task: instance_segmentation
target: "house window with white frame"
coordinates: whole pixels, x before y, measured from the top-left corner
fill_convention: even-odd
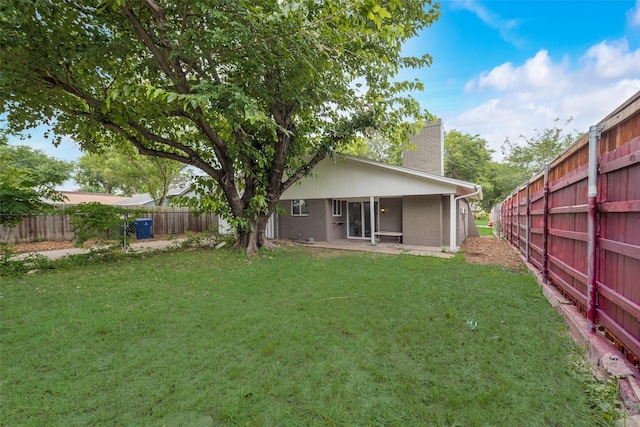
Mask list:
[[[335,217],[341,217],[342,215],[342,202],[341,200],[333,199],[332,202],[332,215]]]
[[[297,199],[299,200],[292,200],[291,203],[291,215],[294,216],[308,216],[309,214],[308,206],[305,200],[301,199]]]

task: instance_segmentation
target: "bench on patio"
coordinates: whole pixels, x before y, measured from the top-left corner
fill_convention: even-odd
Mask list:
[[[397,243],[401,243],[403,234],[402,232],[384,231],[377,231],[373,234],[378,237],[397,237]]]

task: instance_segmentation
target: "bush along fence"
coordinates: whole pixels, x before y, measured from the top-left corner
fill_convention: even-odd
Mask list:
[[[122,227],[126,227],[128,232],[134,237],[137,235],[142,238],[157,236],[167,236],[178,235],[190,232],[196,233],[217,230],[219,220],[215,214],[204,214],[195,216],[186,208],[157,207],[149,208],[122,209],[130,212],[122,217],[121,224],[117,225],[118,231],[113,232],[121,235]],[[65,213],[51,213],[53,214],[27,216],[14,228],[0,226],[0,241],[11,244],[26,243],[41,241],[70,241],[78,238],[78,226],[74,227],[72,215]],[[75,215],[83,214],[79,210]]]
[[[603,334],[637,367],[640,357],[640,91],[624,104],[584,135],[570,148],[522,186],[516,190],[494,210],[494,217],[498,214],[497,231],[521,252],[532,265],[539,269],[544,282],[552,284],[586,316],[589,332]]]

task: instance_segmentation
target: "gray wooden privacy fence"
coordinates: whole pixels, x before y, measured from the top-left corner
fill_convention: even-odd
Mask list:
[[[499,214],[498,231],[525,256],[527,260],[539,270],[544,281],[553,285],[587,317],[590,332],[601,331],[633,363],[640,362],[640,91],[576,142],[572,147],[548,165],[544,171],[533,177],[496,208]]]
[[[71,241],[74,237],[69,215],[53,214],[43,215],[25,216],[22,222],[14,228],[0,226],[0,241],[12,244],[42,241]],[[151,209],[147,212],[136,213],[136,218],[152,218],[152,235],[157,236],[166,236],[183,234],[187,232],[205,232],[212,229],[217,230],[218,226],[218,218],[213,214],[203,214],[195,217],[187,208],[160,207]]]

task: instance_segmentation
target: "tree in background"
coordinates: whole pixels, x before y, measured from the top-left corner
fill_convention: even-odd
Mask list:
[[[492,207],[503,200],[516,188],[524,183],[534,174],[544,169],[545,164],[549,163],[575,142],[576,136],[571,133],[566,133],[565,128],[573,119],[568,120],[563,127],[557,126],[559,119],[555,119],[556,125],[541,131],[535,130],[535,136],[530,138],[522,136],[523,144],[514,144],[507,139],[501,148],[504,158],[502,162],[492,161],[493,150],[489,149],[485,140],[476,135],[463,134],[455,130],[445,133],[445,176],[483,185],[483,198],[481,205],[486,211],[490,211]]]
[[[86,153],[79,158],[74,179],[80,186],[78,190],[90,192],[101,192],[124,196],[130,196],[137,191],[136,185],[131,186],[129,180],[125,175],[124,170],[128,161],[129,163],[129,156],[125,155],[116,149],[111,147],[107,147],[102,152],[96,153]]]
[[[80,191],[103,192],[113,194],[130,196],[134,193],[149,193],[157,206],[163,205],[171,187],[186,185],[186,178],[183,173],[185,166],[181,163],[164,158],[141,156],[129,148],[128,152],[112,147],[107,147],[98,153],[86,153],[79,159],[74,180],[80,185]]]
[[[55,188],[71,177],[74,163],[62,161],[46,155],[41,151],[32,149],[26,146],[16,146],[0,145],[0,224],[7,226],[15,226],[21,221],[24,215],[30,215],[42,213],[52,209],[50,202],[63,200],[62,196]]]
[[[488,148],[488,143],[478,135],[463,134],[454,129],[445,133],[444,140],[444,166],[445,176],[452,178],[470,182],[478,182],[485,176],[494,151]]]
[[[524,183],[532,175],[543,170],[546,164],[548,164],[573,144],[577,138],[574,133],[566,133],[565,129],[573,119],[568,119],[563,127],[556,126],[560,119],[556,118],[553,122],[557,124],[541,131],[534,129],[535,137],[528,138],[522,135],[520,137],[524,142],[520,144],[516,144],[507,139],[501,148],[504,158],[504,163],[520,171],[521,175],[520,184]]]
[[[402,165],[402,144],[394,143],[384,136],[377,132],[373,132],[366,137],[357,138],[350,144],[344,147],[341,151],[343,153],[369,159],[376,161],[394,165]]]
[[[493,171],[494,165],[492,161],[492,155],[494,151],[488,148],[488,142],[477,135],[464,134],[454,129],[445,133],[444,140],[444,164],[445,176],[469,182],[480,184],[483,190],[483,199],[480,203],[483,209],[487,209],[492,198],[494,190]]]
[[[132,163],[129,176],[137,181],[141,183],[142,192],[149,193],[154,200],[155,206],[160,206],[164,205],[170,189],[174,187],[182,187],[187,185],[187,177],[183,172],[185,168],[184,164],[168,159],[156,157],[145,157],[137,155]]]

